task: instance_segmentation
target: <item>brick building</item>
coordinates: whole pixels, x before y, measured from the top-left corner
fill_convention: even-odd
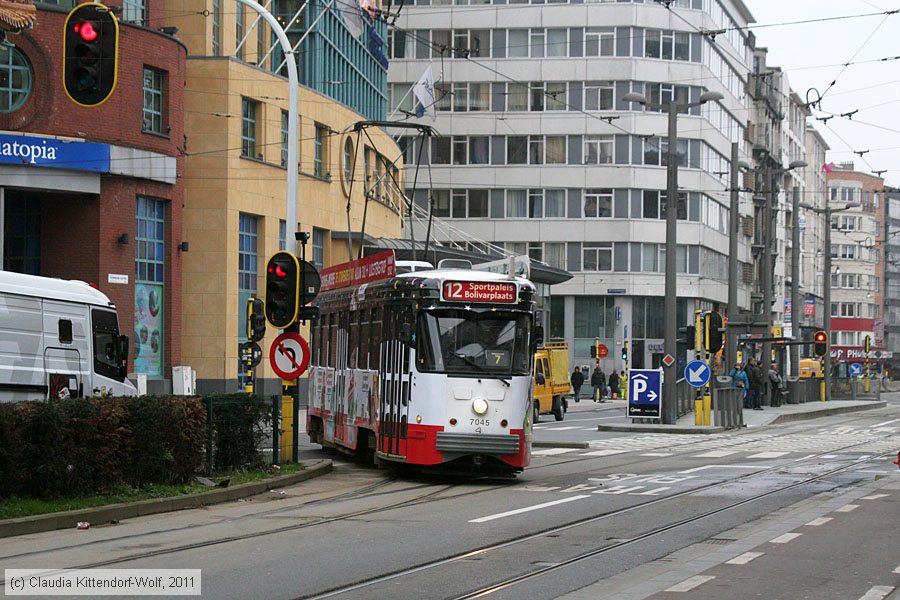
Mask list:
[[[180,177],[185,141],[183,118],[186,47],[171,36],[138,23],[159,23],[163,14],[154,15],[161,5],[151,4],[139,15],[116,8],[120,23],[117,86],[108,101],[90,109],[70,101],[62,85],[63,27],[72,3],[39,4],[35,27],[7,38],[12,45],[0,45],[0,211],[2,218],[2,268],[6,270],[92,282],[118,306],[120,329],[133,338],[128,371],[147,374],[150,391],[162,390],[171,367],[181,363],[181,286],[183,185]]]

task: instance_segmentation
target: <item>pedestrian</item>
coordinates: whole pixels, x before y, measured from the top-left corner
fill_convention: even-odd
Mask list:
[[[581,388],[584,382],[584,376],[579,368],[576,366],[573,371],[571,375],[570,380],[573,390],[574,396],[574,400],[576,403],[580,402],[580,394]]]
[[[611,394],[612,398],[616,399],[619,397],[620,389],[620,378],[615,368],[609,376],[609,386],[611,389]]]
[[[778,369],[777,363],[773,362],[768,373],[768,376],[770,388],[770,398],[773,400],[772,405],[780,405],[781,396],[784,389],[784,381]],[[777,398],[777,404],[775,401]]]
[[[595,368],[591,376],[592,396],[594,402],[605,402],[603,396],[606,385],[606,376],[598,364]]]
[[[734,388],[741,390],[741,396],[743,403],[743,407],[746,409],[752,408],[748,401],[749,381],[746,373],[743,369],[743,365],[738,361],[728,375],[732,378],[732,384]]]
[[[763,410],[762,405],[763,395],[766,383],[762,369],[758,364],[756,358],[750,358],[746,369],[749,385],[751,400],[751,405],[753,410]]]

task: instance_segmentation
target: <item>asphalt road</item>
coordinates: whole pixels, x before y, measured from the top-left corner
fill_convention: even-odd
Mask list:
[[[423,477],[367,467],[336,457],[333,474],[242,502],[136,519],[113,526],[52,532],[6,539],[0,547],[0,563],[6,568],[201,568],[204,598],[305,598],[402,599],[487,597],[495,599],[783,598],[850,599],[897,598],[900,581],[900,541],[896,530],[900,505],[900,471],[892,463],[900,449],[900,403],[892,402],[887,408],[791,424],[707,436],[596,432],[596,424],[623,417],[624,403],[616,405],[575,405],[562,423],[550,422],[536,431],[536,439],[590,442],[590,448],[536,447],[531,467],[515,480],[469,480]]]

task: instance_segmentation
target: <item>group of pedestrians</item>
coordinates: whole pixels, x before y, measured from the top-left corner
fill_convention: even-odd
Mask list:
[[[592,398],[594,402],[606,402],[606,398],[618,397],[620,386],[620,378],[616,370],[613,370],[608,379],[598,364],[591,373],[590,383],[592,387]],[[584,374],[576,365],[570,378],[570,382],[573,388],[574,395],[574,399],[576,403],[580,401],[580,391],[585,379]]]
[[[763,367],[756,358],[751,357],[745,366],[738,362],[730,372],[733,387],[743,390],[743,405],[744,409],[763,410],[762,402],[766,392],[766,382],[767,378],[771,393],[770,397],[781,393],[784,387],[784,382],[776,363],[772,363],[768,373],[764,372]]]

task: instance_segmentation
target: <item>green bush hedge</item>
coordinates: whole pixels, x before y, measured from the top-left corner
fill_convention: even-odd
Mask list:
[[[271,403],[239,394],[199,398],[177,397],[88,398],[0,404],[0,497],[17,496],[46,497],[106,493],[123,484],[139,487],[150,483],[186,483],[203,465],[207,471],[255,466],[263,463],[259,448],[266,435],[264,427],[271,422]]]

